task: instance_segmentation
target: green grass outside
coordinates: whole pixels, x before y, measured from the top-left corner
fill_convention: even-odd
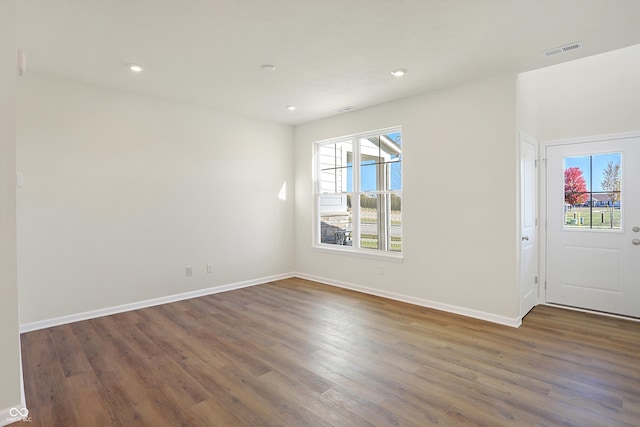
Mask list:
[[[620,220],[621,216],[620,212],[620,208],[614,208],[613,213],[610,208],[593,208],[592,213],[589,207],[576,207],[565,213],[565,227],[570,228],[618,229],[620,229]],[[611,224],[613,214],[613,227]]]
[[[360,247],[363,248],[374,249],[378,249],[378,242],[377,235],[366,234],[361,236],[360,243]],[[391,238],[390,251],[401,251],[402,247],[402,242],[401,237],[396,237],[392,236]]]
[[[360,218],[361,223],[370,224],[377,224],[377,210],[373,208],[361,208],[361,220]],[[399,219],[401,214],[400,211],[391,210],[391,225],[397,226],[401,226],[401,220]]]
[[[362,220],[361,218],[361,223],[370,224],[376,224],[377,222],[378,221],[374,218],[363,218]],[[401,224],[402,224],[400,220],[391,220],[391,225],[397,226],[401,226]]]

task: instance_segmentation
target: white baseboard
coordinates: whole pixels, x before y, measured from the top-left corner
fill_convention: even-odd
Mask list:
[[[436,302],[420,298],[405,295],[362,286],[312,275],[297,272],[293,276],[329,285],[399,301],[460,315],[516,328],[520,327],[522,323],[522,317],[512,318],[458,306]]]
[[[167,296],[116,306],[69,315],[23,324],[20,325],[20,333],[28,332],[74,322],[96,318],[138,309],[179,301],[228,291],[257,285],[288,278],[294,277],[294,273],[285,273],[283,274],[270,276],[214,287]]]
[[[28,420],[28,410],[25,415],[25,404],[16,404],[15,406],[8,408],[4,409],[0,409],[0,427],[24,420]]]
[[[451,305],[363,286],[298,272],[299,273],[287,273],[240,282],[147,300],[54,318],[20,325],[20,333],[28,332],[46,328],[119,313],[173,302],[229,291],[293,277],[298,277],[329,285],[343,288],[381,297],[461,315],[512,327],[519,327],[522,322],[522,317],[512,318],[458,306]]]
[[[107,308],[54,318],[20,325],[20,333],[28,332],[46,328],[100,317],[158,305],[209,295],[295,277],[311,280],[316,282],[403,302],[415,305],[461,315],[494,323],[518,328],[521,324],[523,318],[513,318],[438,302],[377,289],[298,272],[299,273],[286,273],[199,290],[136,302]],[[16,410],[24,411],[26,404],[21,362],[21,398],[22,402],[10,408],[0,409],[0,427],[28,418],[28,416],[21,416]],[[18,414],[17,418],[11,414]]]

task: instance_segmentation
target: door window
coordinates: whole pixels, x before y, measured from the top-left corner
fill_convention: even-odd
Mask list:
[[[622,222],[622,153],[607,153],[570,157],[564,157],[564,228],[588,230],[594,229],[609,230],[620,230]]]

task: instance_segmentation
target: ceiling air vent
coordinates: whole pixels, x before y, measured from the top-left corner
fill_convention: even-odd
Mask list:
[[[547,57],[556,55],[564,53],[578,49],[582,47],[582,42],[578,41],[567,45],[551,49],[545,51],[544,54]]]

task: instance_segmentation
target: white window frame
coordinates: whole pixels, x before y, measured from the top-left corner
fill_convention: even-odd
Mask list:
[[[359,248],[360,238],[360,195],[372,193],[383,194],[400,194],[401,198],[404,190],[362,191],[360,183],[361,167],[361,153],[360,140],[364,138],[397,132],[403,135],[401,126],[387,128],[313,142],[313,221],[313,232],[312,245],[315,250],[330,253],[339,253],[359,257],[400,261],[404,258],[404,244],[400,252],[380,249]],[[351,140],[353,153],[352,174],[352,198],[352,240],[355,246],[347,246],[325,243],[321,243],[320,210],[320,198],[322,194],[320,186],[320,146],[343,142]],[[401,177],[402,187],[404,187],[404,165],[401,169]],[[400,210],[401,223],[403,214]],[[404,164],[404,154],[401,160]]]

